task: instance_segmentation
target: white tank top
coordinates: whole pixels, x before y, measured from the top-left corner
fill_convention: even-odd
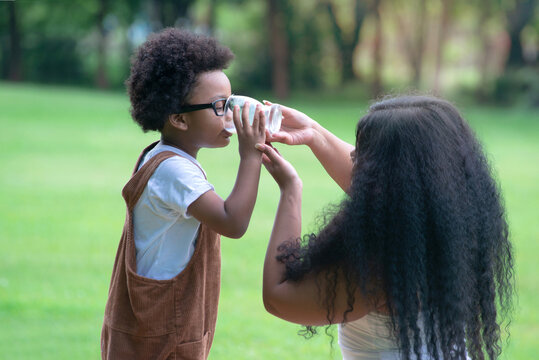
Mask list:
[[[389,332],[388,323],[391,321],[389,316],[374,312],[368,314],[357,320],[343,324],[339,324],[338,329],[339,343],[344,360],[400,360],[398,347],[394,338]]]
[[[357,320],[343,324],[339,324],[338,328],[339,342],[342,355],[344,360],[401,360],[400,355],[396,340],[391,334],[389,325],[391,320],[388,315],[372,312]],[[420,313],[418,324],[421,331],[422,343],[421,353],[424,359],[430,359],[426,345],[422,323],[422,317]],[[467,359],[470,360],[469,356],[466,354]],[[439,354],[440,359],[443,354]]]

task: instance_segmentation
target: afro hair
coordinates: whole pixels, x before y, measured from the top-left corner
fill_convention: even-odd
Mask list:
[[[199,74],[210,71],[226,69],[234,56],[230,49],[221,45],[213,38],[174,28],[168,28],[156,34],[151,35],[146,42],[142,44],[132,59],[131,73],[126,81],[126,85],[131,104],[130,112],[134,121],[146,132],[150,130],[161,131],[169,114],[177,113],[182,105],[186,102]]]

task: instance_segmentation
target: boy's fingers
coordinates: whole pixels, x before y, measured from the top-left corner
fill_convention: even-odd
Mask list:
[[[262,115],[261,109],[259,105],[257,105],[255,109],[255,113],[253,119],[252,128],[256,130],[258,130],[260,119],[261,113]]]
[[[265,134],[265,122],[266,124],[265,112],[260,109],[259,118],[259,123],[257,128],[256,128],[259,132],[260,133]]]
[[[238,105],[235,105],[233,109],[233,121],[237,132],[239,128],[240,132],[241,130],[241,122],[239,113],[240,109]]]
[[[247,100],[244,104],[242,112],[242,125],[243,127],[247,127],[248,124],[249,126],[249,113],[250,105],[248,101]]]

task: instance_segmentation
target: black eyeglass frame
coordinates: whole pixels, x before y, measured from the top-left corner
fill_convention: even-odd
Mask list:
[[[226,104],[227,98],[221,98],[216,100],[211,103],[202,104],[188,105],[181,106],[179,113],[178,111],[179,114],[184,113],[196,111],[204,109],[212,108],[216,116],[224,116],[226,112]],[[225,105],[223,107],[222,114],[220,114],[216,108],[216,103],[221,101],[225,101]]]

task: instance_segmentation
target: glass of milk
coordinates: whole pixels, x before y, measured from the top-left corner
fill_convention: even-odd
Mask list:
[[[266,129],[268,129],[271,134],[278,132],[281,126],[282,116],[281,107],[277,104],[265,105],[255,99],[246,96],[236,95],[231,95],[227,100],[225,106],[225,111],[233,111],[234,106],[238,105],[240,109],[240,120],[245,102],[249,102],[249,124],[253,123],[254,116],[257,105],[261,105],[263,111],[265,115],[266,125]],[[236,133],[236,130],[233,121],[228,121],[225,128],[229,133]]]

